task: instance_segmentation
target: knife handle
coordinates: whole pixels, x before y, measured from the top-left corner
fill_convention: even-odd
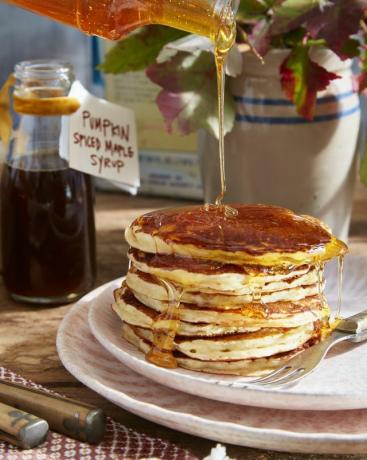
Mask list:
[[[367,310],[364,311],[352,316],[342,320],[340,322],[337,326],[336,329],[341,331],[359,334],[367,330]]]
[[[19,384],[2,381],[0,383],[0,400],[7,404],[34,414],[41,418],[46,420],[52,430],[81,441],[95,444],[100,442],[103,438],[105,432],[106,418],[102,410],[89,405],[43,392],[43,391],[32,389]]]
[[[49,430],[48,422],[28,413],[0,402],[0,440],[10,443],[24,449],[30,449],[37,446],[45,441]]]

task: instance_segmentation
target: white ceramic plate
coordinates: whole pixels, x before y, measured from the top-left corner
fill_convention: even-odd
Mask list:
[[[220,377],[210,374],[193,372],[179,368],[174,370],[161,368],[147,362],[143,354],[121,337],[121,322],[111,308],[113,290],[122,284],[120,279],[108,284],[105,289],[93,297],[89,314],[89,325],[97,340],[115,357],[133,370],[159,383],[194,395],[237,404],[280,409],[307,410],[334,410],[367,408],[367,343],[358,345],[343,343],[334,348],[316,371],[291,388],[275,390],[265,388],[253,389],[241,389],[215,384],[218,379],[230,383],[238,381],[240,377]],[[343,315],[348,316],[367,307],[367,258],[348,257],[345,266],[343,305]],[[330,264],[327,274],[327,293],[332,305],[336,305],[337,285],[337,264]]]
[[[105,286],[89,294],[79,301],[63,320],[60,326],[57,339],[57,346],[60,358],[64,365],[78,380],[119,406],[142,417],[173,429],[221,442],[266,449],[295,452],[332,454],[367,453],[367,410],[319,412],[265,409],[229,404],[189,395],[158,384],[134,372],[119,362],[98,343],[88,328],[88,308],[93,299],[100,296]]]

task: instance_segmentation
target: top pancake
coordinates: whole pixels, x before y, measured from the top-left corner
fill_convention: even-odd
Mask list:
[[[224,263],[240,264],[256,264],[264,266],[283,266],[318,263],[345,253],[347,249],[346,245],[334,237],[323,223],[313,217],[298,215],[287,209],[275,206],[259,205],[232,204],[228,206],[237,210],[237,215],[227,215],[223,206],[195,206],[182,208],[158,210],[144,215],[135,220],[125,232],[127,242],[133,247],[150,253],[169,254],[213,260]]]

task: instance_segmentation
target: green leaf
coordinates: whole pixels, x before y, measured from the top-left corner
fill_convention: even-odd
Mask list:
[[[367,143],[366,143],[364,152],[361,160],[360,169],[360,178],[363,184],[367,187]]]
[[[162,90],[157,98],[157,103],[165,120],[167,130],[171,131],[175,124],[183,135],[194,132],[199,128],[205,128],[218,137],[217,96],[217,83],[213,57],[211,53],[203,52],[194,55],[183,52],[179,52],[170,60],[160,64],[153,64],[147,70],[148,77],[155,83],[161,86]],[[225,98],[225,132],[229,132],[233,128],[235,113],[233,99],[227,94]]]
[[[295,17],[306,12],[315,7],[320,7],[320,0],[283,0],[274,6],[274,12],[280,15],[290,17]]]
[[[114,74],[132,71],[138,71],[144,69],[155,61],[163,46],[172,41],[174,41],[186,35],[186,32],[163,26],[153,25],[152,26],[144,27],[118,43],[106,54],[104,62],[98,68],[104,72]]]
[[[282,38],[283,38],[283,41],[286,46],[292,48],[300,44],[304,38],[306,34],[306,32],[304,28],[300,27],[297,28],[284,34]]]
[[[346,55],[350,58],[352,58],[360,56],[361,52],[360,51],[361,44],[359,40],[355,38],[348,38],[347,40],[342,47],[342,53]]]
[[[241,0],[238,10],[237,16],[243,20],[253,19],[257,19],[266,14],[266,13],[269,8],[269,2],[265,0]]]

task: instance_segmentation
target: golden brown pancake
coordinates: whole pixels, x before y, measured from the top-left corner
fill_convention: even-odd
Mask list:
[[[208,292],[202,290],[197,287],[193,287],[193,291],[185,289],[181,297],[182,302],[203,306],[209,305],[213,308],[222,309],[222,310],[229,309],[242,308],[244,304],[252,303],[253,299],[253,291],[247,294],[243,294],[231,291],[220,291],[212,290]],[[168,301],[167,291],[157,278],[147,273],[141,272],[137,270],[132,266],[129,270],[126,278],[126,282],[130,289],[135,293],[137,297],[148,298],[148,303],[157,300]],[[317,295],[319,291],[318,283],[302,285],[294,283],[293,287],[288,285],[281,290],[271,291],[262,289],[261,296],[261,303],[266,304],[282,301],[294,301],[301,300],[307,297]],[[325,289],[323,279],[321,282],[321,290]]]
[[[219,312],[209,307],[199,308],[194,305],[181,304],[178,313],[180,323],[177,333],[183,335],[211,336],[229,334],[236,332],[247,332],[267,328],[293,328],[327,319],[330,313],[328,308],[316,296],[295,303],[289,302],[279,302],[267,304],[266,308],[260,304],[247,304],[240,310],[227,310]],[[115,301],[113,308],[122,320],[132,325],[147,328],[152,328],[160,313],[167,311],[167,306],[159,302],[151,307],[139,300],[128,287],[124,286],[120,289],[115,290]]]
[[[223,263],[258,265],[270,267],[306,264],[328,260],[347,251],[345,244],[333,237],[328,228],[317,219],[307,216],[300,216],[287,209],[275,206],[259,205],[241,205],[231,204],[230,206],[237,211],[237,216],[228,216],[221,206],[197,206],[173,209],[165,209],[149,213],[135,220],[125,233],[128,243],[134,248],[150,253],[173,254],[217,261]]]
[[[214,261],[202,259],[198,259],[191,257],[183,257],[173,254],[166,254],[148,253],[132,248],[128,252],[128,256],[130,260],[158,269],[175,270],[179,270],[188,271],[194,273],[210,275],[229,274],[238,274],[246,276],[256,276],[260,275],[267,276],[276,275],[294,276],[294,267],[277,267],[277,268],[258,265],[239,265],[227,263],[222,263]],[[303,273],[308,271],[310,267],[307,265],[297,267],[297,269]]]
[[[138,271],[139,276],[143,273],[152,275],[157,279],[165,279],[171,281],[176,285],[184,286],[186,291],[199,290],[202,292],[226,292],[230,295],[240,295],[249,294],[256,288],[261,289],[263,293],[268,292],[274,292],[299,286],[311,285],[317,283],[318,279],[318,275],[316,267],[309,267],[308,269],[296,270],[292,273],[282,274],[275,274],[250,275],[235,273],[229,273],[211,274],[192,272],[187,270],[179,269],[156,268],[145,263],[139,262],[132,257],[131,260],[133,269]]]
[[[179,366],[186,369],[199,372],[203,372],[215,374],[233,375],[253,377],[261,376],[274,370],[285,363],[291,358],[313,344],[318,338],[313,338],[298,348],[293,350],[261,358],[219,361],[215,361],[201,360],[187,356],[177,351],[173,352]],[[147,340],[139,333],[139,329],[131,326],[125,323],[122,329],[122,337],[147,355],[151,347],[151,342]]]
[[[277,354],[290,351],[298,348],[311,339],[317,333],[317,329],[312,323],[298,328],[292,328],[276,329],[268,328],[253,332],[239,333],[209,337],[184,337],[176,335],[174,347],[178,351],[187,357],[201,360],[202,361],[220,361],[225,362],[243,359],[254,359],[271,356]],[[153,335],[151,330],[138,327],[135,327],[135,331],[146,341],[153,342]]]

